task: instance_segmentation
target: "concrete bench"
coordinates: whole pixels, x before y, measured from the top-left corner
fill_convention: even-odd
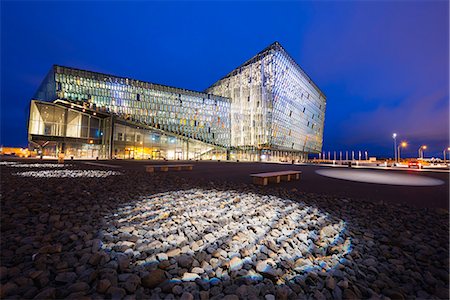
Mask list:
[[[278,183],[281,181],[291,181],[292,179],[299,180],[302,172],[300,171],[295,171],[289,170],[291,171],[285,171],[273,172],[263,173],[253,174],[249,175],[253,178],[253,183],[258,185],[262,185],[264,186],[268,184],[269,182],[274,183]]]
[[[186,164],[180,164],[176,165],[147,165],[146,168],[146,172],[154,172],[157,170],[161,171],[162,172],[166,172],[170,170],[174,170],[178,171],[185,170],[192,170],[194,165]]]

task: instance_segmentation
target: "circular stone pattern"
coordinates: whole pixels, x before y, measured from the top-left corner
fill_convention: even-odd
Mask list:
[[[327,271],[341,263],[345,255],[351,251],[351,241],[344,221],[318,209],[302,203],[269,195],[264,195],[248,192],[194,189],[179,191],[173,191],[149,196],[120,209],[114,214],[106,217],[103,232],[103,247],[111,250],[111,255],[119,261],[124,254],[132,254],[131,264],[138,269],[148,265],[156,265],[164,270],[169,270],[170,281],[191,281],[200,278],[204,281],[225,280],[240,278],[257,281],[269,278],[278,284],[306,275],[312,269],[321,272]]]
[[[63,170],[49,170],[31,171],[15,173],[14,175],[19,176],[27,177],[44,178],[72,178],[87,177],[91,177],[102,178],[114,175],[121,175],[120,172],[111,171],[89,170],[70,170],[67,169]]]
[[[371,170],[353,170],[331,169],[325,169],[321,170],[316,170],[316,173],[323,176],[339,179],[361,182],[370,183],[393,185],[416,186],[433,186],[440,185],[444,183],[443,181],[438,179],[410,174],[402,174],[394,173],[395,171],[390,172]]]

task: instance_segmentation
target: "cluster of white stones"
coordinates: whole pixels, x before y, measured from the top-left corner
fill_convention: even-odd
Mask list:
[[[345,222],[317,209],[298,202],[273,196],[229,191],[190,189],[159,194],[144,198],[136,204],[125,207],[107,219],[108,228],[103,231],[105,247],[113,250],[113,254],[123,252],[134,257],[136,265],[143,264],[163,264],[171,280],[190,281],[200,279],[208,281],[214,279],[225,280],[248,277],[258,281],[266,277],[281,284],[298,276],[306,275],[312,269],[325,272],[338,265],[351,250],[350,239],[346,232]],[[119,220],[114,224],[113,219]]]
[[[117,175],[121,175],[121,172],[112,171],[90,170],[70,170],[66,169],[62,170],[44,170],[34,171],[18,172],[13,175],[25,177],[44,178],[77,178],[81,177],[100,178]]]
[[[11,166],[17,164],[16,162],[4,161],[0,161],[0,166]]]
[[[67,164],[45,163],[40,163],[26,164],[13,163],[9,164],[4,164],[11,167],[24,168],[61,168],[71,166]]]

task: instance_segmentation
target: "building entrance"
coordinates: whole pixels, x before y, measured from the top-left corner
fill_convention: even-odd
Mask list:
[[[125,158],[128,159],[134,159],[134,149],[125,149]]]
[[[179,160],[183,160],[183,152],[181,151],[176,151],[175,155],[175,159]]]

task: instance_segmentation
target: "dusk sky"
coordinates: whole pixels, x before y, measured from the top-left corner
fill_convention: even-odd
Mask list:
[[[61,2],[1,2],[1,144],[5,146],[26,146],[28,107],[33,94],[53,64],[68,66],[194,90],[202,91],[275,40],[279,42],[327,96],[327,108],[325,116],[324,151],[367,150],[371,156],[393,156],[392,132],[398,133],[398,141],[408,141],[408,147],[401,153],[410,156],[417,156],[417,150],[422,143],[428,146],[425,156],[442,156],[442,149],[449,147],[449,1],[399,1],[239,2]]]

